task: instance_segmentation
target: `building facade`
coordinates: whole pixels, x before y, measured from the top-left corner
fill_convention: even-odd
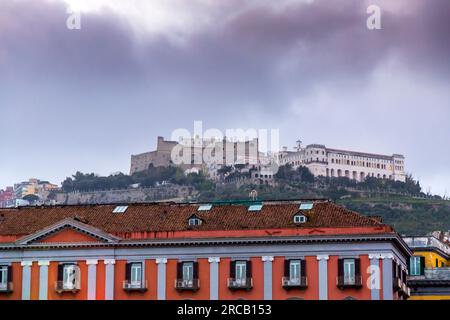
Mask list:
[[[32,178],[27,181],[15,184],[14,189],[15,199],[21,199],[28,195],[35,195],[43,199],[45,195],[50,191],[59,189],[58,186],[47,181],[42,181],[38,179]]]
[[[6,187],[5,190],[0,190],[0,208],[4,208],[9,207],[14,205],[15,197],[15,195],[13,187]]]
[[[186,170],[190,170],[194,168],[201,168],[208,169],[213,176],[215,171],[224,165],[241,164],[259,164],[258,139],[241,142],[235,142],[224,139],[204,139],[194,138],[187,141],[168,141],[161,137],[157,137],[157,147],[155,151],[148,152],[131,156],[130,174],[147,170],[150,165],[166,167],[173,165],[177,165]]]
[[[296,152],[285,149],[278,154],[278,161],[280,165],[284,165],[289,164],[295,168],[302,166],[307,166],[314,176],[335,177],[346,177],[358,181],[363,181],[367,177],[373,177],[405,182],[406,178],[405,171],[405,159],[403,155],[395,154],[390,156],[359,152],[334,149],[328,148],[323,145],[317,144],[312,144],[303,148],[299,142]]]
[[[437,238],[432,236],[425,236],[421,237],[408,237],[404,239],[413,251],[413,255],[410,259],[409,264],[409,275],[408,282],[411,287],[411,299],[418,300],[450,300],[450,246]]]
[[[225,300],[236,299],[278,299],[339,300],[343,299],[392,300],[407,299],[409,292],[406,282],[407,264],[411,251],[399,235],[390,226],[383,224],[377,217],[366,217],[338,206],[329,201],[309,201],[190,204],[161,203],[153,204],[32,207],[0,210],[0,299],[50,300],[69,299],[91,300],[152,299],[158,300],[197,299]]]

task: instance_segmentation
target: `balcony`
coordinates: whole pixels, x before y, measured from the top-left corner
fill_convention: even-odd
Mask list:
[[[147,291],[148,287],[148,285],[147,280],[143,281],[134,281],[127,280],[123,281],[123,289],[126,291]]]
[[[303,277],[295,278],[291,279],[290,277],[282,277],[282,287],[286,289],[286,290],[293,289],[306,289],[308,285],[307,282],[307,277]]]
[[[79,281],[77,281],[74,283],[65,283],[62,281],[57,281],[55,284],[55,291],[59,293],[70,292],[75,293],[79,291],[80,289],[80,285]]]
[[[227,284],[229,289],[232,290],[248,290],[252,289],[253,285],[253,279],[251,278],[245,278],[241,279],[233,278],[228,278]]]
[[[5,283],[1,283],[0,286],[0,293],[12,293],[13,291],[13,282],[7,282]]]
[[[362,286],[362,277],[360,276],[356,276],[352,278],[348,278],[341,276],[339,277],[338,275],[337,280],[337,287],[341,289],[350,288],[361,288]]]
[[[175,289],[178,290],[182,291],[186,290],[191,291],[197,291],[200,287],[200,281],[199,279],[185,280],[181,279],[177,279],[176,281],[175,279]]]

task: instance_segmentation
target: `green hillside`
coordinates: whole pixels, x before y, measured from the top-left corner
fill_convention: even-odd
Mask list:
[[[393,226],[399,233],[407,235],[423,235],[436,230],[450,230],[450,201],[407,198],[406,198],[364,199],[338,200],[338,203],[350,209],[364,214],[381,216],[384,222]]]

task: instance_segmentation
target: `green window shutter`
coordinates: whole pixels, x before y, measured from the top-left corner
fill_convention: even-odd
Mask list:
[[[13,269],[11,264],[9,267],[8,265],[7,277],[8,275],[8,282],[13,282]]]
[[[132,264],[130,263],[126,263],[125,272],[125,280],[130,281],[131,281],[131,270]]]
[[[343,259],[339,259],[338,262],[338,277],[343,277],[344,275],[344,261]]]
[[[424,275],[425,263],[425,257],[421,256],[420,259],[420,275]]]
[[[284,261],[284,275],[285,277],[289,277],[290,275],[290,260],[286,259]]]

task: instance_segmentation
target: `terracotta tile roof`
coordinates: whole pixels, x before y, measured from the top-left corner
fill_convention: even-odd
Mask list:
[[[265,202],[261,211],[250,212],[247,205],[239,204],[214,205],[210,211],[198,211],[199,204],[154,203],[150,204],[130,204],[125,213],[112,213],[116,205],[64,206],[9,209],[0,209],[0,236],[11,236],[28,235],[52,225],[66,218],[73,218],[109,233],[113,234],[139,232],[201,230],[206,231],[217,230],[274,229],[299,228],[330,228],[353,227],[377,227],[385,225],[379,221],[346,209],[330,202],[324,201],[315,202],[312,209],[303,212],[308,218],[307,222],[299,225],[293,223],[293,216],[299,212],[299,202]],[[193,228],[188,226],[188,220],[193,214],[203,220],[202,225]]]

